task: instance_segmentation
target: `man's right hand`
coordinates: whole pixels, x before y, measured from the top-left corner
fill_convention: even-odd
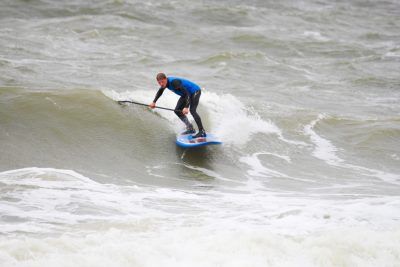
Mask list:
[[[156,105],[155,102],[151,102],[153,103],[149,104],[149,107],[152,109],[154,109]]]

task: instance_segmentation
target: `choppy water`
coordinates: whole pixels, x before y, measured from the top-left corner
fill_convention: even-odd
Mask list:
[[[400,3],[396,1],[188,1],[22,1],[2,0],[0,8],[0,266],[346,266],[400,266],[400,32]],[[151,102],[157,90],[155,75],[159,71],[193,80],[204,88],[199,109],[207,129],[224,139],[224,145],[186,151],[175,146],[174,139],[183,126],[172,112],[133,106],[119,106],[114,100],[128,99],[146,103]],[[157,104],[173,108],[178,97],[166,91]]]

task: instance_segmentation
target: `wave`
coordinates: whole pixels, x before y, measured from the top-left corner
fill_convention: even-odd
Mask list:
[[[252,136],[257,133],[281,135],[281,130],[272,122],[261,119],[259,115],[253,110],[245,106],[241,101],[231,94],[219,94],[205,91],[203,88],[199,108],[199,113],[204,121],[206,130],[214,133],[222,139],[225,144],[244,145],[250,141]],[[155,91],[149,91],[137,90],[135,91],[118,92],[114,91],[103,91],[103,93],[114,100],[134,100],[145,103],[150,103],[154,97]],[[183,125],[173,112],[155,109],[153,112],[158,114],[162,117],[170,122],[176,133],[182,130]],[[160,106],[164,106],[172,108],[176,105],[177,97],[173,94],[166,92],[157,104]]]
[[[306,135],[310,136],[310,139],[314,145],[313,155],[330,165],[347,169],[352,170],[369,177],[373,177],[389,183],[400,184],[400,176],[390,171],[382,171],[372,165],[365,167],[353,160],[358,158],[351,157],[351,159],[345,157],[349,151],[348,147],[340,148],[336,147],[331,141],[318,134],[314,129],[318,123],[324,121],[325,127],[325,131],[333,126],[337,129],[342,129],[341,133],[335,136],[338,138],[343,137],[351,140],[353,139],[356,144],[355,148],[376,145],[381,147],[386,142],[390,142],[396,139],[400,132],[393,122],[399,120],[395,118],[391,119],[386,122],[382,120],[378,121],[365,121],[343,120],[329,117],[324,114],[319,114],[317,119],[304,127],[304,131]],[[385,158],[397,162],[395,150],[393,150],[393,155],[385,155]],[[372,137],[378,138],[378,142],[372,142]],[[338,151],[342,151],[343,156],[339,157],[337,154]],[[385,151],[390,151],[391,147],[385,147]]]
[[[173,112],[158,109],[152,110],[142,106],[117,104],[115,100],[127,100],[132,99],[146,104],[153,99],[155,92],[151,90],[146,91],[142,90],[121,92],[110,90],[86,90],[80,89],[64,91],[56,90],[28,91],[22,88],[18,89],[9,88],[1,92],[2,109],[2,136],[1,149],[9,153],[0,155],[0,169],[5,170],[30,166],[44,167],[52,166],[58,169],[69,169],[78,171],[84,175],[92,177],[97,181],[132,182],[139,184],[174,187],[207,185],[212,182],[203,177],[209,177],[226,185],[239,185],[236,180],[244,179],[243,170],[236,164],[242,149],[260,142],[255,137],[261,137],[284,140],[281,130],[273,122],[264,119],[252,108],[247,106],[233,95],[212,93],[204,90],[199,108],[206,130],[214,133],[221,138],[224,144],[221,148],[215,147],[203,150],[183,151],[175,146],[175,135],[185,127]],[[159,101],[159,106],[174,107],[177,100],[176,96],[166,92]],[[186,172],[193,167],[203,171],[197,179],[188,178]],[[177,162],[183,162],[183,165],[173,165]],[[163,166],[160,170],[157,166]]]

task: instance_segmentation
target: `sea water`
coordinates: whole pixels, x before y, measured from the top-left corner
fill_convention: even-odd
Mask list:
[[[400,33],[400,3],[396,1],[192,1],[22,1],[3,0],[0,7],[0,266],[274,266],[400,266]],[[175,137],[184,127],[173,112],[132,105],[118,105],[116,100],[131,100],[143,103],[151,103],[159,87],[154,76],[159,72],[189,79],[203,87],[198,111],[207,131],[219,135],[224,145],[187,150],[175,146]],[[156,105],[174,109],[178,97],[166,90]]]

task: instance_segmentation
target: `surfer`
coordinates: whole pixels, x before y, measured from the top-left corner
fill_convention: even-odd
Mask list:
[[[180,78],[174,77],[168,77],[163,73],[158,73],[156,77],[158,83],[160,87],[153,101],[149,106],[153,109],[155,108],[156,102],[163,93],[166,87],[167,88],[175,93],[180,96],[175,109],[175,113],[179,118],[186,126],[186,131],[181,134],[194,134],[195,132],[193,126],[189,121],[186,115],[189,111],[190,106],[190,111],[198,127],[199,131],[193,138],[206,137],[206,133],[203,127],[201,119],[199,115],[196,110],[199,103],[201,92],[201,88],[196,84],[188,80]]]

